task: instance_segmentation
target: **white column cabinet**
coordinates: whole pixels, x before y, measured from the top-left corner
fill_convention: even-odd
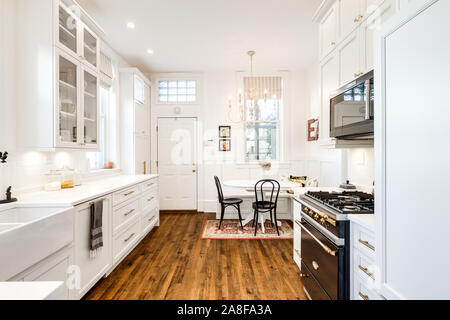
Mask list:
[[[95,31],[96,23],[85,16],[74,0],[17,0],[17,17],[18,71],[17,78],[22,94],[18,95],[18,144],[20,148],[45,151],[53,151],[57,149],[77,149],[98,150],[99,91],[98,72],[100,51],[99,38]]]
[[[376,252],[377,264],[380,268],[379,283],[381,295],[389,299],[450,299],[450,275],[447,271],[450,267],[450,257],[448,245],[448,226],[450,222],[450,203],[444,200],[448,197],[447,187],[450,176],[448,140],[450,136],[450,89],[450,59],[450,40],[443,30],[450,30],[450,0],[430,0],[409,5],[381,29],[376,40],[376,51],[375,74],[376,78],[375,111],[377,118],[375,129],[377,140],[375,148],[376,175]],[[433,132],[431,138],[426,132]],[[424,187],[431,185],[432,189]],[[404,201],[405,194],[408,200]]]
[[[150,82],[137,68],[120,69],[120,103],[121,145],[121,162],[122,170],[127,174],[150,174],[151,170],[150,145],[150,119],[151,115],[150,110]]]

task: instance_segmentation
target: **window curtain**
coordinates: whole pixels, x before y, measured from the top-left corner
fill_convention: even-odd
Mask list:
[[[100,75],[100,79],[103,85],[107,87],[112,87],[113,85],[113,79],[114,77],[112,60],[106,55],[102,52],[101,51],[100,58],[100,70],[101,74]]]
[[[254,95],[256,100],[271,99],[282,99],[282,78],[274,76],[270,77],[254,76],[256,77],[244,77],[244,86],[246,93],[245,99],[250,100],[249,94],[249,90],[251,90],[251,95]]]

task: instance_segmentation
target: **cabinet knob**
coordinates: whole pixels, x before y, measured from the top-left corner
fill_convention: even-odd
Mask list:
[[[335,46],[337,44],[335,42],[331,42],[331,46]]]

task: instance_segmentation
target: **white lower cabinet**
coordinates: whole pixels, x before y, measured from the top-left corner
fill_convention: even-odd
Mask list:
[[[75,265],[79,267],[81,272],[81,287],[75,298],[82,298],[95,284],[99,279],[110,274],[114,269],[139,243],[155,226],[159,225],[159,209],[158,178],[152,178],[145,182],[128,187],[101,198],[103,202],[104,211],[103,222],[104,226],[103,230],[104,246],[95,258],[90,257],[89,241],[90,219],[90,213],[91,203],[97,200],[77,206],[75,222]]]
[[[359,225],[353,221],[351,224],[351,261],[350,265],[351,281],[351,300],[381,300],[384,298],[376,292],[377,278],[379,273],[377,265],[376,266],[374,239],[375,239],[374,232]]]
[[[59,281],[64,282],[64,287],[62,295],[56,298],[62,300],[76,299],[76,292],[75,287],[76,281],[72,281],[71,276],[74,274],[70,272],[73,265],[73,246],[70,245],[47,258],[13,278],[9,281],[41,282],[54,281]]]
[[[112,252],[111,235],[111,219],[112,197],[107,196],[92,201],[103,200],[103,247],[93,259],[90,254],[90,236],[91,214],[91,202],[82,204],[76,207],[75,220],[75,263],[80,269],[80,289],[79,287],[77,298],[82,298],[93,286],[96,282],[104,276],[111,267],[112,260],[111,256]]]
[[[131,225],[121,233],[114,237],[113,252],[113,263],[116,264],[120,262],[126,255],[126,253],[132,249],[137,243],[141,235],[140,220],[138,216],[131,221]]]

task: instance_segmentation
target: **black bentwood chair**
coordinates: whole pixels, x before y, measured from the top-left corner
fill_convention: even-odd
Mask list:
[[[280,189],[280,185],[278,181],[269,179],[265,179],[267,180],[262,180],[256,183],[255,188],[255,192],[256,202],[253,203],[254,216],[255,230],[255,236],[257,235],[258,221],[259,214],[270,212],[270,216],[272,227],[275,221],[276,228],[279,237],[280,235],[277,219],[277,205]],[[270,198],[266,197],[266,195],[270,194]]]
[[[216,176],[214,177],[218,193],[219,202],[221,205],[221,217],[219,227],[220,231],[221,227],[224,217],[225,211],[226,208],[231,206],[237,209],[241,226],[242,230],[243,228],[242,221],[242,217],[241,213],[240,206],[243,202],[243,200],[238,198],[230,198],[224,199],[221,184],[219,178]]]

